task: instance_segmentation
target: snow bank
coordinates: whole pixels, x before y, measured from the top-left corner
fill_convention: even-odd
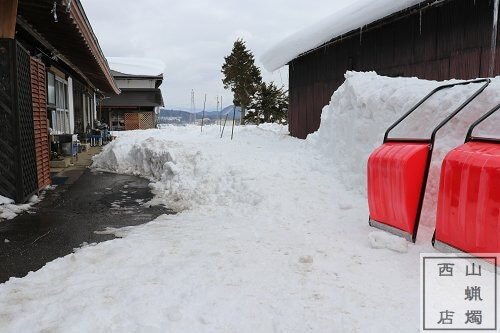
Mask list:
[[[141,58],[112,57],[107,57],[108,64],[112,70],[122,73],[132,75],[142,75],[155,76],[163,74],[166,66],[162,61],[157,59]]]
[[[359,28],[392,14],[423,2],[423,0],[379,0],[375,1],[371,0],[357,0],[342,8],[326,18],[317,23],[298,32],[286,38],[268,51],[260,59],[268,71],[274,71],[283,66],[301,54],[324,44],[332,39]]]
[[[237,149],[235,142],[243,140],[248,133],[252,133],[255,128],[236,128],[237,141],[230,143],[231,150],[218,153],[213,149],[208,153],[205,146],[199,144],[199,137],[186,137],[186,129],[169,125],[165,130],[153,130],[123,134],[118,139],[106,146],[100,155],[93,157],[93,163],[92,167],[120,173],[140,175],[152,180],[152,186],[155,197],[152,203],[163,204],[174,210],[180,211],[200,205],[236,205],[251,202],[258,203],[263,197],[246,186],[248,179],[241,171],[240,165],[246,163],[251,164],[252,155],[247,156],[244,160],[232,159],[233,149]],[[262,135],[261,140],[279,133],[283,136],[288,134],[286,127],[277,125],[266,125],[256,130]],[[219,126],[204,126],[204,135],[210,134],[214,140],[219,137]],[[222,161],[228,164],[218,170],[213,167]],[[187,126],[188,131],[198,131],[200,127],[194,126]],[[226,138],[230,133],[230,129],[226,128]],[[219,138],[219,145],[223,142]]]
[[[362,195],[366,195],[366,166],[369,155],[382,143],[385,130],[397,119],[437,86],[446,83],[412,78],[392,78],[380,76],[373,72],[364,73],[347,72],[345,82],[333,95],[329,105],[323,109],[320,127],[318,131],[307,138],[310,143],[334,161],[338,179],[349,189],[356,191]],[[433,225],[439,181],[440,165],[446,153],[463,142],[470,124],[481,115],[499,103],[500,78],[495,78],[487,89],[456,117],[438,132],[430,172],[422,220],[424,224]],[[441,91],[425,103],[395,129],[391,132],[390,137],[404,137],[429,138],[433,128],[472,94],[482,84],[470,84]],[[478,133],[495,133],[498,137],[498,123],[492,117],[478,129]]]

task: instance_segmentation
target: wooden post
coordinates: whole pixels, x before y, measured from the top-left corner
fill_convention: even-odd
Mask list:
[[[17,14],[18,0],[0,0],[0,38],[4,38],[13,39],[15,38],[16,18]]]

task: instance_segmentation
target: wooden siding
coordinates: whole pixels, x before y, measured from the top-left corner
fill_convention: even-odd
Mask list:
[[[140,128],[139,125],[139,117],[138,113],[125,113],[124,115],[125,129],[126,131],[131,130],[136,130]]]
[[[32,57],[31,58],[30,62],[31,80],[31,86],[33,109],[34,132],[35,144],[36,162],[38,182],[38,187],[39,191],[51,184],[49,157],[49,137],[47,119],[46,83],[46,72],[45,65],[40,61]]]
[[[0,3],[0,38],[6,38],[13,39],[15,36],[16,17],[18,4],[18,0],[2,0]]]
[[[155,127],[154,112],[136,112],[134,113],[124,113],[125,126],[125,130],[150,129]]]
[[[422,79],[443,80],[454,78],[459,79],[468,79],[487,76],[490,58],[490,45],[493,10],[493,1],[481,0],[450,0],[435,6],[431,6],[408,15],[399,17],[373,27],[368,26],[366,31],[356,33],[293,60],[289,65],[289,126],[291,135],[302,139],[319,128],[322,107],[329,103],[332,93],[344,82],[344,75],[347,70],[364,71],[376,70],[380,75],[395,76],[415,76]],[[500,75],[500,53],[497,49],[494,75]],[[500,33],[497,42],[500,47]]]

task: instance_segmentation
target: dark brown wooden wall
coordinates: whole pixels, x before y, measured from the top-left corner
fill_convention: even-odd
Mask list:
[[[289,67],[289,127],[291,135],[302,139],[319,128],[322,107],[328,104],[332,94],[344,82],[344,75],[347,70],[364,71],[374,70],[381,75],[418,77],[423,79],[442,80],[453,78],[468,79],[488,76],[493,10],[493,0],[450,0],[444,4],[427,8],[364,32],[333,43],[293,60]],[[494,74],[500,75],[500,48],[497,48]],[[500,47],[500,33],[496,44]]]

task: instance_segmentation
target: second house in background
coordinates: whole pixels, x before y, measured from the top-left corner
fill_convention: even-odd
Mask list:
[[[108,57],[108,62],[112,70],[113,76],[118,86],[121,90],[121,94],[103,98],[98,105],[98,116],[101,122],[108,124],[110,129],[115,131],[156,128],[160,106],[164,106],[161,91],[159,88],[163,81],[164,64],[158,60],[150,59],[130,58]]]

